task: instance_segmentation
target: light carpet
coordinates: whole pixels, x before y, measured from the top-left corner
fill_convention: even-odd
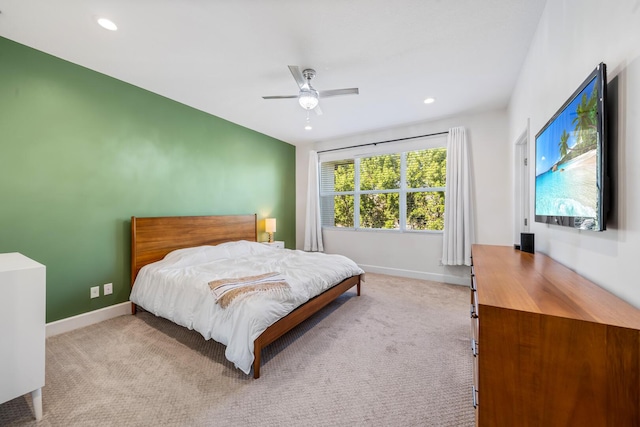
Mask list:
[[[33,419],[29,394],[0,405],[0,426],[395,426],[474,426],[474,414],[471,400],[472,358],[469,342],[468,288],[459,286],[368,273],[359,298],[352,290],[263,350],[261,378],[256,380],[236,369],[224,357],[224,346],[211,340],[205,341],[200,334],[144,312],[133,316],[123,316],[46,339],[46,385],[43,391],[44,418],[38,423]]]

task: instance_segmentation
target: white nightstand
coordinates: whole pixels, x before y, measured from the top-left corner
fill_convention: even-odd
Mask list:
[[[262,242],[263,244],[271,246],[276,248],[283,249],[285,248],[285,242],[283,241],[275,241],[273,242]]]

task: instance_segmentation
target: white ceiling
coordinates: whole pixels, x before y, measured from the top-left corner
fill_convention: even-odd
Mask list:
[[[279,0],[0,0],[0,35],[7,38],[124,81],[265,134],[296,145],[441,118],[466,112],[506,107],[546,0],[321,0],[315,1]],[[312,84],[319,90],[358,87],[361,95],[321,99],[322,116],[311,115],[312,131],[304,131],[306,113],[294,99],[262,100],[263,95],[297,95],[297,86],[286,65],[314,68],[318,73]],[[112,20],[120,27],[116,33],[105,30],[95,23],[98,15]],[[437,101],[427,106],[422,101],[431,96]]]

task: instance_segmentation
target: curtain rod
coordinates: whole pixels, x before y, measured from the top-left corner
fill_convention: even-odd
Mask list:
[[[321,153],[342,150],[366,146],[382,144],[386,143],[395,142],[413,139],[425,137],[441,135],[450,133],[447,131],[442,131],[444,132],[439,132],[409,137],[396,139],[363,144],[331,149],[317,151],[317,153]]]

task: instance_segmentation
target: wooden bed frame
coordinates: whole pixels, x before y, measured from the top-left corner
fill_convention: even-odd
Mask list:
[[[160,260],[167,254],[173,250],[202,245],[214,245],[226,242],[242,240],[257,241],[257,215],[201,216],[192,216],[131,218],[131,287],[133,287],[138,272],[144,265]],[[254,362],[253,366],[254,378],[259,378],[262,349],[317,312],[355,285],[357,289],[357,295],[360,296],[361,276],[353,276],[334,286],[300,306],[286,316],[270,326],[254,341]],[[132,314],[136,313],[136,306],[132,302]]]

